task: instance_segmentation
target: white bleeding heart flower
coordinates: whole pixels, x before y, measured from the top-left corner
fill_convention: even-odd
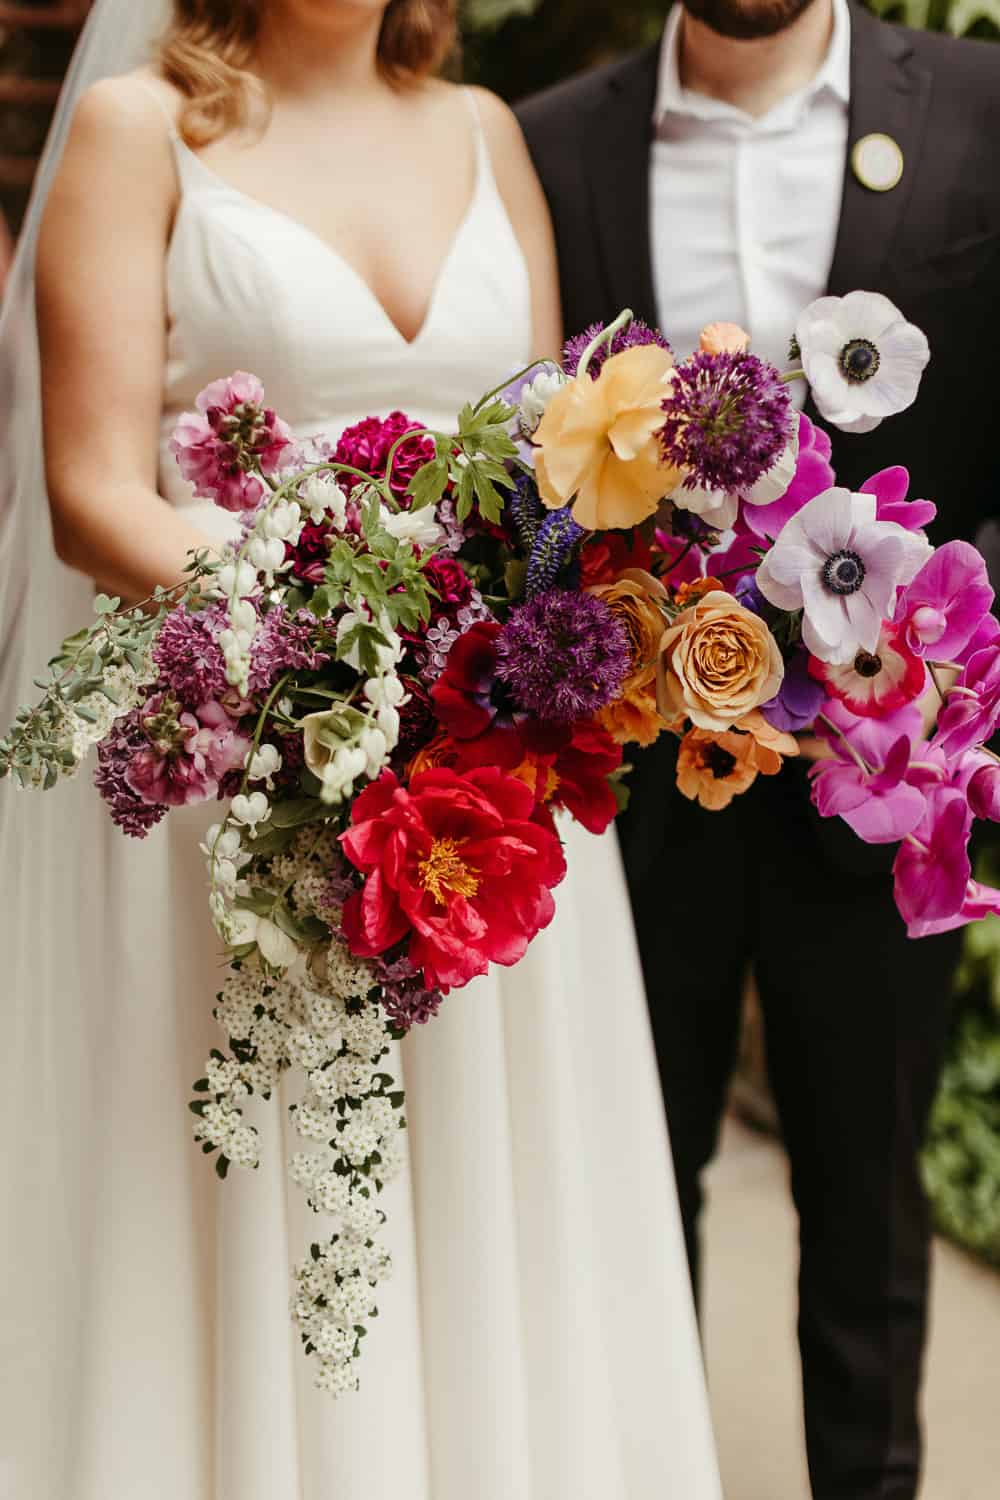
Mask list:
[[[270,806],[267,796],[262,792],[255,792],[249,795],[239,794],[232,799],[231,814],[236,821],[249,828],[251,835],[255,835],[257,826],[268,817]]]
[[[244,558],[237,562],[225,562],[214,576],[214,585],[217,592],[227,598],[241,598],[253,592],[257,583],[257,573],[253,565]]]
[[[256,536],[248,544],[247,555],[258,570],[265,574],[271,575],[285,562],[285,542],[279,538]]]
[[[388,737],[379,727],[371,727],[362,731],[359,737],[359,748],[366,757],[366,772],[370,779],[376,777],[388,759],[389,747]]]
[[[445,533],[435,518],[431,507],[425,507],[417,511],[400,511],[395,513],[383,508],[381,515],[381,524],[390,535],[402,542],[407,541],[418,547],[425,549],[437,546],[442,540]]]
[[[266,538],[282,542],[287,541],[293,543],[297,541],[301,528],[301,508],[296,501],[283,500],[275,503],[264,514],[259,524],[259,530]]]
[[[249,634],[255,631],[258,621],[258,614],[251,600],[238,598],[230,600],[228,608],[229,617],[234,630],[247,632]]]
[[[823,417],[844,432],[861,433],[873,430],[886,417],[908,408],[913,402],[930,355],[928,340],[921,329],[906,321],[899,309],[885,295],[858,290],[841,297],[821,297],[810,304],[799,317],[795,332],[803,368],[817,406]]]
[[[264,917],[258,917],[255,938],[260,954],[271,967],[283,969],[290,967],[299,956],[299,948],[295,941],[275,923]]]
[[[309,514],[310,520],[317,524],[330,520],[335,530],[342,531],[346,524],[348,498],[332,474],[314,475],[303,484],[300,491],[301,502]]]
[[[249,777],[251,781],[269,780],[281,769],[282,757],[276,747],[272,745],[263,745],[253,754],[249,761]]]

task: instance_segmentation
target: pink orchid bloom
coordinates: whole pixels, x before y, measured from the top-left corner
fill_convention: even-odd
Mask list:
[[[893,866],[895,899],[910,936],[916,936],[931,923],[935,931],[947,930],[936,924],[961,925],[953,919],[959,917],[967,897],[971,876],[971,866],[967,848],[973,819],[965,797],[958,789],[942,788],[928,795],[926,816],[901,844]]]
[[[836,484],[835,473],[830,463],[831,443],[829,436],[802,414],[798,416],[798,453],[794,476],[781,498],[767,505],[745,504],[741,506],[741,518],[750,531],[761,540],[774,539],[786,523],[812,498]]]
[[[979,651],[968,661],[955,688],[950,691],[938,717],[938,728],[933,742],[951,757],[989,740],[1000,722],[1000,649],[992,645]]]
[[[811,768],[813,801],[822,817],[840,816],[863,841],[877,844],[898,842],[921,824],[927,811],[923,793],[905,780],[911,753],[911,740],[904,734],[895,741],[881,765],[866,771],[854,761],[841,742],[837,759],[817,763]]]
[[[1000,822],[1000,763],[990,760],[976,768],[968,783],[967,793],[969,804],[975,817],[985,821]]]
[[[953,661],[966,646],[993,604],[994,593],[988,579],[985,561],[976,549],[964,541],[952,541],[939,548],[900,594],[893,621],[904,630],[907,644],[913,653],[940,661]]]
[[[908,924],[908,936],[915,939],[935,935],[982,920],[989,915],[1000,915],[1000,891],[971,879],[967,885],[965,898],[957,911],[949,916],[934,920],[917,920]]]
[[[876,497],[876,516],[878,520],[895,522],[910,531],[921,531],[935,519],[938,509],[933,502],[925,500],[908,500],[909,474],[903,466],[892,466],[873,475],[860,488],[861,493],[873,493]]]
[[[988,614],[983,617],[966,646],[959,652],[955,654],[954,661],[961,666],[965,666],[978,652],[990,647],[996,649],[1000,640],[1000,621],[992,614]]]

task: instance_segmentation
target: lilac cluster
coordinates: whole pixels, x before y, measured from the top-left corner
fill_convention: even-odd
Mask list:
[[[543,720],[570,723],[588,718],[618,696],[631,666],[631,652],[625,630],[604,602],[591,595],[552,588],[513,610],[497,639],[497,677],[506,683],[519,706]]]
[[[427,988],[422,970],[414,966],[408,958],[404,956],[390,963],[383,960],[376,961],[379,982],[382,987],[381,1004],[393,1026],[407,1032],[412,1026],[425,1024],[436,1015],[444,998],[439,990]]]
[[[275,606],[260,621],[252,643],[252,663],[249,682],[251,693],[266,694],[282,674],[289,671],[316,670],[329,659],[327,654],[317,650],[313,643],[316,619],[304,609],[292,615],[282,606]]]
[[[453,617],[442,615],[433,623],[424,636],[417,654],[422,657],[419,668],[420,679],[427,684],[434,684],[444,671],[448,655],[455,642],[474,624],[485,621],[491,621],[495,618],[476,589],[472,589],[469,602],[461,607]]]
[[[194,708],[207,701],[221,699],[228,691],[225,660],[218,643],[218,636],[228,623],[224,605],[218,604],[199,610],[184,603],[168,613],[161,625],[152,650],[152,658],[159,671],[161,681],[185,707]]]
[[[607,359],[634,347],[654,345],[670,350],[670,344],[663,335],[640,320],[634,320],[615,334],[609,343],[602,344],[594,353],[588,366],[588,374],[596,379]],[[564,347],[563,364],[566,375],[576,376],[580,361],[587,348],[603,330],[605,325],[601,323],[594,323],[583,333],[570,339]]]
[[[112,821],[128,835],[137,838],[145,838],[149,832],[168,812],[168,806],[144,801],[128,783],[127,776],[134,758],[148,743],[142,721],[142,710],[137,708],[117,720],[111,732],[97,747],[98,764],[94,776],[94,784],[109,808]]]
[[[789,443],[794,415],[788,392],[774,367],[745,352],[698,353],[674,370],[670,393],[662,405],[666,420],[659,436],[668,461],[689,471],[684,485],[741,494],[751,488],[775,463]]]

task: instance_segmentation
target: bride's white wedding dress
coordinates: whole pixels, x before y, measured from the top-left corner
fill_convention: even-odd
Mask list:
[[[191,1141],[185,1099],[217,1034],[209,1013],[220,967],[197,841],[213,809],[175,814],[138,847],[112,830],[93,791],[77,783],[7,809],[5,865],[25,870],[7,900],[6,1066],[39,1100],[30,1117],[13,1109],[2,1119],[6,1232],[0,1358],[0,1492],[11,1500],[718,1500],[720,1492],[674,1187],[631,922],[615,841],[566,826],[570,874],[557,893],[558,917],[521,964],[450,996],[438,1018],[405,1042],[400,1060],[408,1096],[408,1169],[384,1196],[395,1269],[361,1360],[361,1392],[335,1401],[316,1392],[288,1316],[289,1268],[318,1230],[284,1172],[292,1145],[278,1104],[257,1111],[266,1124],[261,1170],[220,1184]],[[208,381],[242,367],[262,376],[270,402],[301,432],[336,431],[365,415],[401,408],[432,425],[450,425],[460,404],[525,362],[530,346],[529,280],[477,127],[479,162],[476,194],[443,266],[422,331],[407,343],[359,275],[307,228],[229,187],[177,140],[181,200],[169,254],[163,453],[176,416]],[[195,501],[164,455],[162,492],[207,531],[226,524],[224,513]]]

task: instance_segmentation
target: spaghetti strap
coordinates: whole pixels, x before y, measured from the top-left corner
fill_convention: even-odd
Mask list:
[[[135,82],[155,103],[166,123],[171,141],[176,144],[181,140],[174,117],[158,90],[154,87],[144,78],[138,77]]]

